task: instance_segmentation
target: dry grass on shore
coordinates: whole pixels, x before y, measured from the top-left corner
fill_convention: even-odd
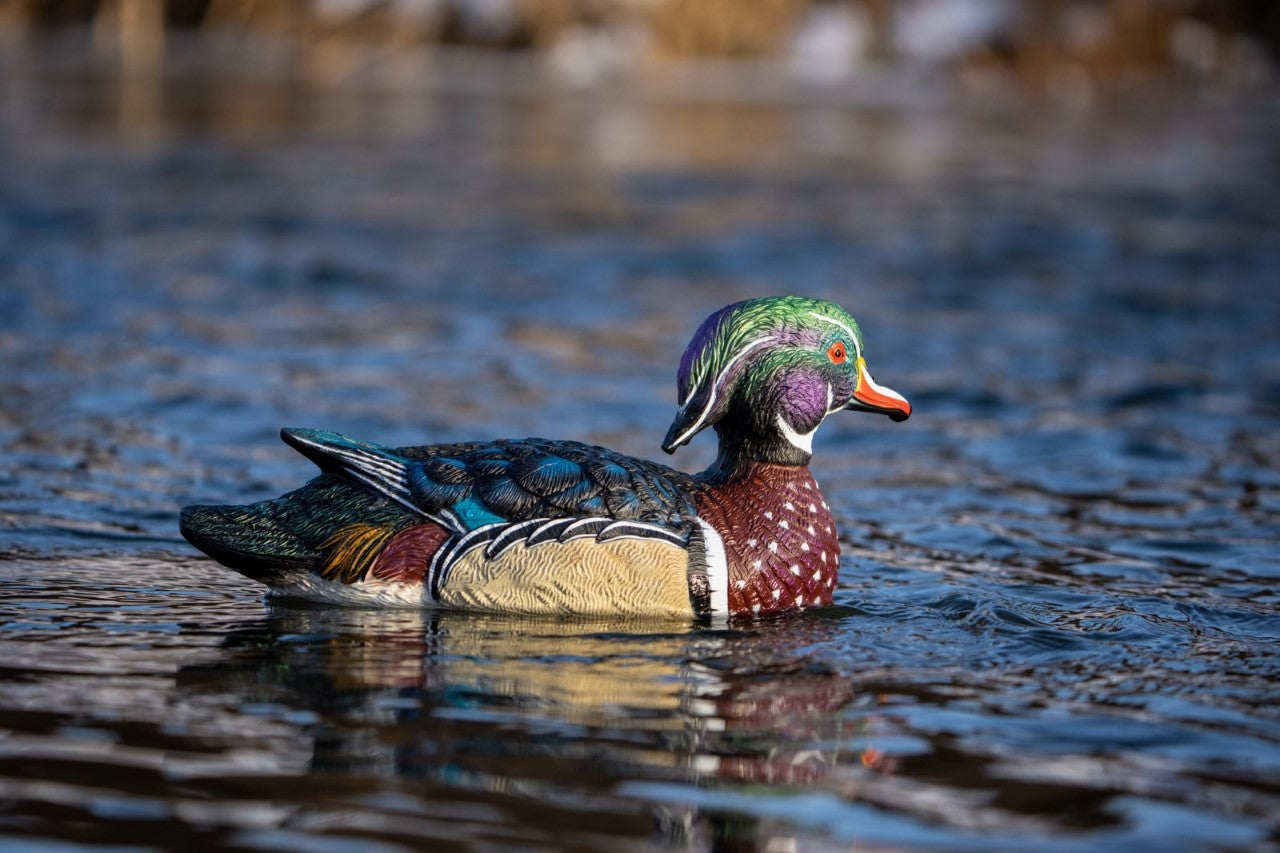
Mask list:
[[[357,50],[388,55],[456,45],[528,52],[541,57],[567,81],[585,85],[618,76],[641,76],[661,67],[697,60],[779,61],[803,79],[829,84],[845,83],[870,68],[920,70],[961,80],[996,73],[1047,92],[1085,90],[1113,77],[1140,75],[1171,77],[1231,85],[1274,81],[1280,48],[1280,5],[1269,0],[1045,0],[1028,4],[1005,0],[460,0],[0,0],[0,35],[17,36],[71,27],[91,27],[95,42],[108,48],[126,70],[157,70],[164,62],[170,32],[238,37],[261,36],[286,41],[322,60],[302,62],[303,67],[324,69],[327,55]]]

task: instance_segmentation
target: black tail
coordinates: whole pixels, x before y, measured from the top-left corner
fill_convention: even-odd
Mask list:
[[[191,544],[218,561],[254,579],[269,584],[299,571],[316,572],[321,568],[336,532],[355,524],[396,530],[421,520],[422,516],[386,499],[382,494],[359,482],[355,482],[345,473],[324,473],[301,488],[275,499],[241,506],[187,506],[181,511],[180,531]]]
[[[180,532],[190,543],[219,562],[253,579],[269,584],[281,575],[310,570],[320,555],[295,534],[281,525],[265,507],[273,502],[243,506],[223,506],[195,505],[183,508],[180,517]]]

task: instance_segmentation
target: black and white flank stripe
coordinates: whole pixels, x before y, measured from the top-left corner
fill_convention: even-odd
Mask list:
[[[564,543],[574,539],[590,537],[601,543],[621,539],[642,539],[662,541],[683,548],[689,544],[687,535],[656,525],[630,520],[617,520],[605,517],[585,518],[539,518],[509,524],[502,522],[485,525],[449,541],[433,555],[428,571],[429,590],[433,599],[438,600],[440,590],[447,581],[451,567],[472,551],[483,547],[485,560],[496,560],[516,544],[523,544],[526,548],[553,542]]]

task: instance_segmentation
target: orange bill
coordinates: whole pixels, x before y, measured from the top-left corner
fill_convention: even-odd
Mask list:
[[[853,397],[845,407],[850,410],[876,412],[887,415],[896,422],[901,422],[910,416],[912,409],[910,404],[902,395],[891,389],[877,384],[868,371],[864,359],[859,358],[856,363],[858,374],[857,384]]]

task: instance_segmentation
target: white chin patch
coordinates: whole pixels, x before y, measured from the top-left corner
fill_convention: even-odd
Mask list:
[[[783,437],[792,445],[806,453],[812,455],[812,444],[814,435],[822,421],[809,432],[802,434],[796,431],[780,412],[777,416],[776,422]],[[823,420],[831,413],[831,407],[833,400],[833,390],[829,382],[826,389],[827,399],[827,405]]]
[[[806,453],[811,455],[813,438],[817,428],[805,434],[799,433],[788,423],[783,415],[779,413],[776,420],[779,429],[784,438],[792,445]]]

